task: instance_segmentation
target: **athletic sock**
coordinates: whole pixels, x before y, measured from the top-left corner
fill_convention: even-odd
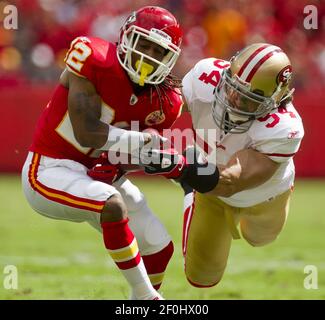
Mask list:
[[[162,283],[167,266],[172,256],[174,249],[173,243],[171,240],[168,245],[158,252],[148,255],[143,256],[142,258],[152,285],[157,290],[159,289]]]
[[[102,224],[104,243],[110,255],[130,285],[137,300],[150,300],[160,296],[153,287],[148,276],[142,259],[138,247],[136,239],[133,234],[128,225],[128,219],[124,219],[117,222],[103,222]]]

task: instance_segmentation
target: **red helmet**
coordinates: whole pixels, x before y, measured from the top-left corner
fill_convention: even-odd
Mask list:
[[[182,39],[182,31],[176,19],[170,12],[163,8],[155,6],[146,6],[132,13],[127,19],[120,31],[117,56],[121,65],[128,73],[134,82],[139,83],[141,66],[144,58],[148,61],[152,61],[158,67],[144,79],[144,83],[153,84],[161,83],[171,71],[175,64],[180,53],[180,47]],[[155,59],[136,49],[140,36],[163,47],[166,51],[164,58],[160,61]],[[136,68],[132,67],[132,53],[136,53],[140,58]]]

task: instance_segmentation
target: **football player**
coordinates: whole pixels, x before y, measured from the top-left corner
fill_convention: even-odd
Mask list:
[[[156,150],[157,155],[163,158],[174,156],[173,161],[169,166],[152,165],[145,169],[150,174],[161,174],[180,181],[185,191],[184,207],[183,248],[186,278],[195,287],[210,287],[216,285],[221,279],[225,270],[232,240],[243,237],[251,246],[263,246],[275,240],[281,231],[287,218],[295,173],[293,158],[299,148],[304,132],[302,121],[292,102],[293,89],[289,89],[292,76],[292,67],[289,59],[282,49],[274,45],[263,43],[257,43],[248,46],[238,53],[229,61],[211,58],[201,60],[183,77],[183,91],[196,135],[196,148],[188,148],[183,155],[172,154],[167,150]]]
[[[164,273],[173,252],[173,245],[170,237],[162,224],[148,207],[144,196],[139,189],[112,167],[105,166],[106,173],[101,180],[101,170],[89,170],[100,160],[96,160],[101,153],[112,149],[135,153],[143,146],[152,141],[153,135],[141,131],[147,128],[160,130],[170,127],[179,115],[183,103],[179,88],[181,83],[170,73],[180,53],[182,34],[179,24],[174,16],[168,11],[160,7],[148,6],[140,9],[130,15],[122,27],[117,45],[98,38],[80,37],[73,41],[65,59],[66,68],[62,74],[53,96],[41,115],[37,125],[33,140],[22,173],[22,182],[25,195],[32,208],[39,213],[47,217],[78,222],[87,222],[103,233],[104,244],[112,258],[132,289],[132,298],[137,299],[162,299],[157,290],[161,285]],[[132,125],[132,121],[136,121],[140,130],[129,130]],[[111,170],[112,175],[106,175]]]

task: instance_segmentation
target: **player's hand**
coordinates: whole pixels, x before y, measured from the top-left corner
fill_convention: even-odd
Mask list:
[[[160,135],[156,130],[152,129],[146,129],[143,133],[144,138],[144,142],[142,146],[141,145],[139,149],[135,149],[131,154],[131,161],[133,164],[137,164],[142,165],[141,156],[142,154],[146,154],[152,150],[159,150],[163,149],[167,146],[165,145],[170,145],[169,140]]]
[[[103,152],[99,158],[95,160],[94,165],[91,169],[88,169],[87,174],[89,176],[93,179],[99,181],[106,183],[110,185],[118,180],[123,176],[125,172],[122,169],[120,165],[112,165],[108,160],[107,152]]]
[[[160,135],[156,130],[152,130],[146,129],[144,133],[143,131],[144,137],[144,147],[147,148],[155,149],[159,149],[163,148],[164,144],[168,142],[168,139]]]
[[[166,150],[154,149],[142,150],[140,154],[140,163],[144,166],[146,174],[153,175],[162,175],[169,179],[173,179],[177,180],[181,177],[185,169],[186,165],[186,160],[184,156],[179,154],[175,149],[171,148]]]
[[[217,167],[206,160],[201,153],[199,153],[194,147],[188,147],[181,156],[175,149],[159,150],[155,149],[151,150],[147,153],[141,153],[141,160],[147,174],[154,175],[161,175],[187,185],[198,192],[205,193],[214,189],[218,183],[219,179],[219,171]]]

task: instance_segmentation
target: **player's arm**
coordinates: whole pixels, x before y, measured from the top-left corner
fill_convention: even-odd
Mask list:
[[[173,179],[201,193],[207,193],[218,196],[229,197],[238,192],[256,187],[267,181],[276,171],[280,165],[261,153],[251,149],[244,149],[234,154],[226,166],[216,166],[206,161],[197,160],[201,157],[196,149],[192,147],[187,149],[182,156],[173,150],[154,150],[155,163],[149,163],[144,170],[148,174],[156,174],[165,176],[166,178]]]
[[[109,126],[101,121],[100,122],[101,112],[101,99],[92,83],[87,79],[66,71],[64,77],[61,77],[61,83],[65,85],[69,89],[68,96],[68,110],[74,133],[76,140],[84,147],[88,147],[98,149],[104,145],[107,140],[109,131]]]
[[[209,193],[218,196],[229,197],[238,192],[257,187],[270,179],[279,167],[280,163],[275,162],[265,155],[252,149],[245,149],[235,153],[224,167],[218,165],[219,173],[219,181],[215,188]]]
[[[86,147],[104,150],[112,150],[113,145],[115,149],[124,153],[130,153],[137,150],[144,144],[151,140],[151,135],[147,133],[142,133],[135,131],[121,129],[101,121],[102,100],[96,91],[95,82],[97,78],[96,73],[97,67],[103,63],[103,58],[98,50],[97,46],[107,45],[95,39],[83,37],[78,37],[73,41],[65,59],[66,69],[59,81],[69,90],[68,97],[68,110],[75,137],[82,147]],[[131,144],[130,141],[136,142]]]
[[[121,129],[105,123],[100,120],[101,114],[101,99],[92,83],[84,77],[80,77],[70,72],[66,72],[60,80],[63,85],[69,89],[68,98],[68,110],[75,137],[81,146],[104,150],[108,150],[114,145],[118,148],[122,149],[126,146],[131,153],[133,151],[132,147],[139,148],[143,144],[149,142],[151,138],[151,134]],[[135,141],[138,143],[131,145],[130,141]]]

